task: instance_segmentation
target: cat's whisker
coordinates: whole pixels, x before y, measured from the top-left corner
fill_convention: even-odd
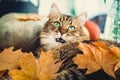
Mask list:
[[[45,35],[43,35],[39,37],[41,38],[40,39],[49,37]]]
[[[40,37],[39,36],[32,40],[31,44],[30,42],[30,45],[34,44],[34,43],[37,39],[41,40],[39,39]],[[38,42],[38,44],[39,44],[39,43]]]

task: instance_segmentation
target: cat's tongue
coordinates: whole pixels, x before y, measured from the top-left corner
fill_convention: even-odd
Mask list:
[[[56,38],[56,42],[65,43],[66,41],[64,39],[60,38]]]

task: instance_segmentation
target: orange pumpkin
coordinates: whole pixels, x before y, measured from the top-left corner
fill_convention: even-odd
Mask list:
[[[88,30],[90,35],[90,40],[95,40],[99,39],[100,35],[100,28],[95,22],[88,20],[87,22],[86,20],[85,26]]]

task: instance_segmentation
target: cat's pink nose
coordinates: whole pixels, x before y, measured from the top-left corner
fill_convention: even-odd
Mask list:
[[[60,38],[56,38],[56,42],[65,43],[66,41],[64,39]]]

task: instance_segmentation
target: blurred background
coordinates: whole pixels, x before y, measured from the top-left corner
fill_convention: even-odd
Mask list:
[[[106,14],[109,9],[111,5],[113,0],[108,0],[110,1],[106,4],[105,5],[104,0],[41,0],[40,3],[39,13],[42,15],[47,15],[49,12],[50,7],[52,3],[56,3],[61,11],[62,12],[67,14],[72,15],[71,11],[74,7],[76,15],[78,15],[83,12],[88,12],[88,19],[92,18],[98,15],[105,14]]]
[[[56,3],[61,11],[63,13],[68,14],[74,16],[81,14],[83,12],[87,12],[88,14],[87,19],[92,21],[96,23],[100,28],[101,32],[100,37],[105,39],[110,40],[117,42],[120,42],[120,0],[42,0],[40,1],[39,14],[42,15],[48,15],[50,8],[50,7],[52,3]]]
[[[83,12],[87,12],[88,14],[88,15],[87,19],[92,21],[94,22],[100,27],[101,31],[101,37],[105,39],[114,40],[117,42],[120,42],[120,21],[119,16],[116,20],[116,16],[118,16],[120,15],[119,11],[120,11],[119,7],[120,5],[120,0],[88,0],[0,0],[0,17],[1,17],[5,14],[11,12],[28,13],[36,13],[40,15],[41,16],[47,16],[49,14],[50,8],[53,3],[56,3],[61,12],[70,15],[75,16],[81,14]],[[115,27],[110,27],[111,25]],[[116,30],[116,25],[117,25],[117,29]],[[110,16],[108,14],[111,13]],[[112,15],[114,16],[111,17],[111,15]],[[117,21],[117,23],[114,22]]]

